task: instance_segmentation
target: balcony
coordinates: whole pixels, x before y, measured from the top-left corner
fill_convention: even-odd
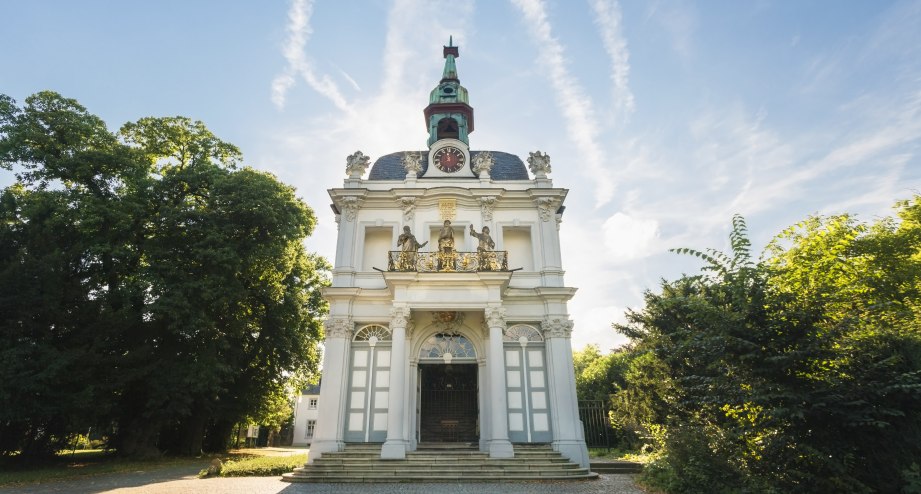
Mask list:
[[[403,272],[459,272],[464,273],[487,272],[497,272],[508,271],[507,251],[471,252],[414,252],[390,251],[388,258],[388,271]]]

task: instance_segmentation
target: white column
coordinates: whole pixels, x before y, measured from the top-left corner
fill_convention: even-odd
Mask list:
[[[550,397],[552,410],[551,414],[553,422],[553,449],[586,469],[589,465],[588,453],[584,438],[584,431],[578,412],[578,402],[575,386],[575,380],[570,336],[573,324],[565,314],[561,316],[546,316],[542,324],[547,353]]]
[[[408,444],[404,434],[404,422],[406,378],[406,329],[410,319],[411,311],[406,305],[391,308],[391,319],[390,328],[392,332],[392,340],[389,395],[388,400],[388,428],[386,440],[381,449],[381,458],[388,459],[400,459],[405,458]]]
[[[343,438],[345,411],[346,386],[348,385],[349,361],[348,355],[353,324],[348,316],[330,316],[324,324],[326,337],[324,341],[323,376],[318,404],[318,417],[314,435],[309,452],[308,460],[309,464],[327,452],[341,451],[344,446]]]
[[[514,457],[514,451],[508,437],[507,399],[503,342],[503,334],[505,327],[505,309],[498,307],[486,307],[485,312],[486,321],[489,328],[489,352],[487,365],[489,369],[490,385],[490,405],[491,410],[490,431],[490,438],[488,444],[490,458],[507,458]]]

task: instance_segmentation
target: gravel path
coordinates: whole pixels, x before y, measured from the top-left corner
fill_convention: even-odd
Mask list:
[[[54,482],[11,488],[0,488],[1,494],[48,494],[52,493],[85,494],[107,493],[116,494],[347,494],[351,493],[372,494],[396,493],[403,494],[488,494],[494,493],[509,494],[643,494],[642,490],[636,487],[630,475],[602,475],[596,480],[562,482],[558,481],[505,483],[440,484],[436,483],[388,484],[294,484],[281,481],[279,477],[255,477],[198,479],[187,467],[182,469],[170,468],[149,472],[143,471],[104,475],[76,480]]]

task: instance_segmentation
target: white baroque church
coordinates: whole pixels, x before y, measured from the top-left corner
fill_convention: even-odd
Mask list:
[[[456,70],[457,46],[444,46],[445,70],[424,111],[429,136],[427,151],[398,152],[380,157],[373,163],[359,151],[348,157],[344,187],[329,190],[339,228],[332,285],[323,290],[331,309],[325,325],[325,346],[318,416],[308,462],[353,443],[378,443],[382,459],[400,459],[425,444],[474,446],[494,459],[514,457],[513,445],[547,444],[574,463],[587,468],[589,461],[578,411],[570,336],[573,326],[566,304],[577,290],[564,284],[559,231],[567,189],[553,187],[548,156],[536,151],[527,159],[533,178],[519,156],[497,151],[470,151],[470,135],[474,130],[474,113]]]

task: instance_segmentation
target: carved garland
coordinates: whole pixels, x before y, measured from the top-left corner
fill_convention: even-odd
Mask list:
[[[493,196],[480,197],[481,214],[483,222],[491,222],[493,218],[493,213],[497,202],[497,198]]]
[[[415,205],[416,197],[400,197],[397,201],[403,211],[403,217],[405,223],[409,223],[413,221],[416,204]]]
[[[556,213],[559,208],[560,202],[558,198],[552,197],[537,197],[537,203],[539,215],[542,221],[547,222],[552,218],[554,218]]]
[[[338,199],[337,204],[340,211],[345,217],[346,220],[350,222],[355,220],[358,211],[363,201],[362,197],[352,196],[346,196]]]

